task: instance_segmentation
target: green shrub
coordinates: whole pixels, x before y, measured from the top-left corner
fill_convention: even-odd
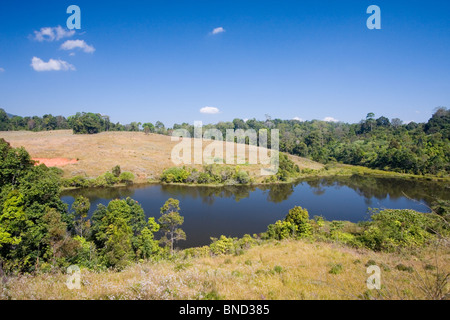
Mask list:
[[[185,183],[187,179],[189,176],[189,172],[183,167],[184,168],[178,167],[171,167],[173,168],[166,169],[161,176],[161,181],[168,183]]]
[[[274,224],[270,224],[267,229],[267,231],[263,234],[263,238],[266,239],[270,239],[281,240],[295,237],[295,236],[297,232],[297,227],[294,223],[288,222],[284,220],[279,220]]]
[[[222,235],[219,239],[215,238],[210,238],[213,242],[210,244],[210,248],[211,252],[212,253],[216,255],[229,254],[235,253],[235,249],[234,240],[233,238],[227,238],[226,236]]]
[[[419,247],[425,245],[427,241],[433,238],[433,234],[428,232],[435,223],[435,219],[430,214],[426,214],[407,209],[402,210],[390,209],[380,211],[376,211],[372,216],[372,222],[370,222],[367,229],[358,238],[359,241],[369,248],[378,251],[383,250],[392,251],[399,247]]]
[[[204,246],[200,247],[188,248],[184,250],[183,249],[184,257],[184,258],[188,258],[192,257],[193,258],[202,257],[206,257],[210,255],[210,247],[208,246]]]
[[[114,176],[118,178],[119,178],[119,177],[121,173],[121,169],[119,165],[115,165],[117,166],[113,167],[111,171]]]
[[[273,270],[274,272],[279,274],[283,272],[284,271],[282,267],[278,265],[277,265],[275,266],[274,266]]]
[[[204,172],[200,172],[198,176],[197,183],[202,184],[208,184],[213,182],[213,179],[208,173]]]
[[[234,178],[240,184],[248,184],[250,182],[250,178],[248,173],[245,171],[241,170],[237,172]]]
[[[82,176],[77,176],[63,180],[63,186],[68,187],[82,188],[89,187],[90,185],[90,181],[84,177]]]
[[[407,266],[402,264],[398,264],[396,267],[397,270],[406,272],[411,273],[415,272],[414,271],[413,267]]]
[[[340,264],[334,264],[329,271],[330,274],[334,274],[335,275],[340,274],[343,270],[343,266]]]
[[[119,177],[119,181],[126,184],[132,184],[134,180],[135,177],[134,176],[131,172],[122,172]]]
[[[288,211],[290,212],[288,214],[284,220],[293,224],[297,227],[297,236],[300,237],[307,237],[312,235],[312,226],[309,220],[309,214],[307,210],[302,208],[298,206],[297,206]]]
[[[112,173],[108,172],[104,174],[97,177],[92,183],[94,187],[106,187],[111,186],[118,182],[118,178],[115,177]]]

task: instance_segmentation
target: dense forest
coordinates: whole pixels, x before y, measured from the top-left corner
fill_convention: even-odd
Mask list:
[[[318,120],[306,121],[271,119],[268,115],[264,121],[253,119],[245,121],[241,119],[235,119],[231,122],[204,125],[203,129],[215,128],[219,130],[225,135],[227,129],[253,129],[257,132],[261,129],[278,129],[280,133],[280,151],[308,158],[323,163],[338,162],[346,164],[357,165],[377,169],[422,175],[427,174],[444,176],[450,173],[450,110],[442,107],[437,109],[428,123],[419,123],[411,122],[404,125],[400,119],[389,119],[383,116],[377,117],[372,113],[367,114],[366,118],[355,124],[327,122]],[[92,134],[104,131],[143,131],[147,133],[171,134],[174,129],[187,129],[193,137],[194,126],[186,123],[176,124],[171,128],[166,128],[161,121],[143,123],[139,122],[133,122],[125,125],[110,122],[109,116],[92,113],[78,113],[67,118],[60,116],[45,115],[41,118],[36,116],[32,117],[9,116],[4,110],[0,108],[0,130],[29,130],[38,131],[43,130],[72,129],[75,134]]]

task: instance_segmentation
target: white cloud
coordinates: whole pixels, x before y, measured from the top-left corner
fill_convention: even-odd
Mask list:
[[[305,121],[303,119],[298,117],[294,117],[293,120],[296,120],[301,122]]]
[[[5,70],[5,69],[0,67],[0,73],[4,72]]]
[[[328,122],[338,122],[340,121],[332,117],[325,117],[323,120],[323,121]]]
[[[219,34],[225,32],[225,29],[222,27],[217,27],[216,29],[215,27],[211,33],[213,35]]]
[[[210,107],[206,106],[206,107],[200,109],[200,113],[207,114],[216,114],[220,112],[220,110],[219,109],[214,107]]]
[[[84,52],[88,53],[92,53],[96,50],[95,49],[94,47],[89,45],[83,40],[67,40],[62,44],[60,48],[63,50],[72,50],[76,48],[79,48],[83,50]]]
[[[76,32],[73,30],[67,30],[61,27],[62,26],[58,26],[56,27],[44,27],[39,30],[41,31],[34,31],[35,36],[34,39],[40,42],[45,41],[57,41],[64,38],[73,36]]]
[[[75,70],[75,67],[67,62],[66,61],[50,59],[48,62],[45,62],[41,59],[33,56],[31,65],[34,70],[39,72],[44,71],[62,71]]]

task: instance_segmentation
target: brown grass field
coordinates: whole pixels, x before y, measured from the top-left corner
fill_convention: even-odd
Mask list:
[[[449,256],[448,247],[435,252],[429,251],[414,255],[379,253],[363,250],[358,250],[332,243],[287,240],[279,242],[267,243],[252,248],[240,255],[230,255],[182,259],[173,261],[147,262],[132,264],[121,272],[112,271],[98,272],[81,269],[81,289],[69,289],[66,284],[69,275],[60,272],[35,275],[25,275],[12,277],[4,284],[0,284],[0,299],[107,299],[153,299],[158,300],[175,299],[280,300],[343,300],[376,299],[388,300],[405,299],[432,299],[435,287],[436,273],[449,264]],[[368,290],[366,283],[368,277],[366,263],[371,259],[380,267],[381,290]],[[409,272],[397,270],[396,266],[401,263],[413,269]],[[330,272],[336,264],[341,266],[338,273]],[[426,270],[431,262],[438,269]]]
[[[116,165],[120,165],[122,171],[131,171],[136,177],[136,182],[144,182],[149,180],[157,180],[162,172],[167,168],[175,166],[171,160],[171,154],[173,147],[179,142],[172,142],[170,136],[151,134],[147,135],[142,132],[107,132],[91,135],[74,135],[71,130],[42,131],[41,132],[19,131],[0,132],[0,138],[4,138],[14,147],[24,147],[34,159],[40,159],[41,163],[59,166],[64,172],[64,177],[70,177],[80,175],[94,178],[110,170]],[[300,168],[321,169],[323,165],[304,158],[288,155]],[[253,165],[245,164],[241,167],[257,179],[262,165]],[[77,161],[63,165],[64,159]],[[204,149],[212,141],[203,141]],[[198,165],[194,167],[202,167]]]

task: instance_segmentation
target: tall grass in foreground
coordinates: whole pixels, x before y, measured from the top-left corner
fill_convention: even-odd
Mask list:
[[[446,274],[448,278],[450,254],[448,245],[440,245],[435,252],[424,251],[414,255],[385,253],[354,249],[334,243],[312,242],[305,240],[286,240],[278,242],[269,242],[253,247],[239,255],[224,255],[193,258],[177,258],[171,261],[137,263],[120,272],[108,271],[98,273],[82,269],[80,290],[69,290],[66,285],[68,275],[62,273],[20,276],[11,278],[0,286],[0,299],[245,299],[431,299],[442,299],[448,295],[448,283],[440,276]],[[374,263],[381,267],[381,290],[368,290],[366,284],[367,276],[366,267]],[[439,291],[434,281],[439,281]],[[400,264],[407,268],[398,268]]]

